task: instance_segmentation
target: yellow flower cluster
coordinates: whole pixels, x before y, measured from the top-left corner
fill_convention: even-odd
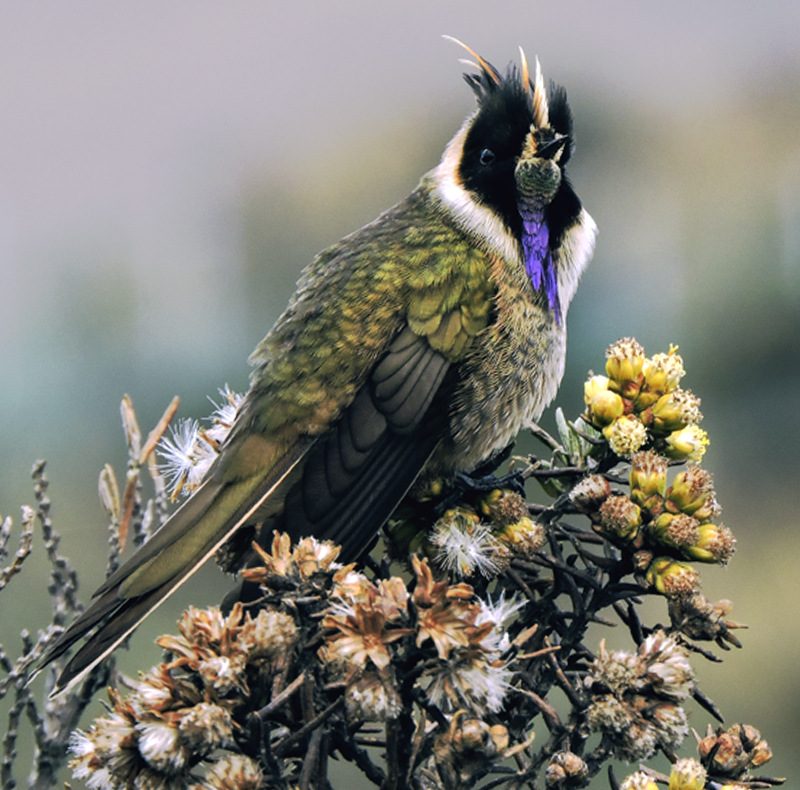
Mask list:
[[[684,374],[683,361],[677,353],[677,347],[671,347],[669,353],[646,357],[642,346],[632,338],[623,338],[610,346],[606,353],[606,375],[592,375],[585,384],[584,397],[587,408],[584,420],[601,431],[614,455],[626,457],[646,446],[653,447],[669,458],[700,462],[708,444],[707,433],[697,426],[702,418],[699,399],[688,390],[681,389],[679,383]]]
[[[601,475],[590,475],[579,483],[570,494],[576,507],[589,516],[595,530],[616,545],[631,552],[636,566],[656,591],[671,598],[692,596],[699,588],[699,574],[685,559],[708,563],[726,564],[733,554],[736,542],[730,530],[718,522],[720,511],[710,473],[697,466],[691,466],[679,473],[668,486],[667,459],[651,450],[635,452],[630,461],[629,494],[612,494],[608,482]]]
[[[586,476],[569,494],[574,505],[589,516],[595,530],[616,545],[629,551],[640,578],[656,591],[676,601],[698,594],[700,575],[687,561],[726,564],[733,554],[736,542],[730,530],[718,522],[720,512],[710,473],[693,464],[668,481],[669,460],[691,460],[699,463],[709,439],[697,425],[701,417],[698,398],[678,385],[685,372],[683,362],[673,346],[668,353],[647,358],[641,345],[632,338],[624,338],[607,349],[606,376],[592,376],[585,385],[586,412],[583,418],[599,429],[614,454],[630,459],[629,494],[613,493],[607,480],[600,474]],[[728,639],[726,627],[716,628],[713,638]]]

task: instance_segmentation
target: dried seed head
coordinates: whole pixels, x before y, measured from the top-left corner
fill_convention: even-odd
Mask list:
[[[260,790],[263,786],[263,775],[257,762],[246,756],[237,754],[230,754],[219,759],[209,770],[205,779],[205,785],[212,790]]]
[[[610,483],[602,475],[589,475],[582,479],[579,483],[574,486],[569,495],[571,500],[576,507],[583,512],[587,513],[591,513],[596,511],[610,495],[611,491]]]
[[[589,770],[587,764],[577,755],[571,752],[566,751],[553,754],[546,770],[546,781],[547,787],[563,790],[570,788],[578,788],[585,787],[588,783],[588,776]]]

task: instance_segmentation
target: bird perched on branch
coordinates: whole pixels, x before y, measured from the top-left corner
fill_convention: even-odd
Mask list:
[[[354,559],[364,552],[419,475],[443,476],[469,471],[506,445],[552,401],[565,368],[566,312],[593,251],[596,228],[564,174],[573,149],[572,118],[564,89],[553,85],[547,92],[538,62],[532,76],[523,53],[520,69],[510,65],[505,75],[466,46],[475,71],[464,76],[477,97],[477,105],[446,148],[440,164],[427,174],[408,198],[320,254],[305,271],[287,308],[253,354],[251,385],[229,435],[203,483],[138,552],[99,587],[90,606],[47,651],[42,668],[87,636],[58,679],[56,690],[71,685],[108,654],[207,559],[233,537],[269,536],[276,527],[296,537],[311,535],[341,544],[343,558]]]

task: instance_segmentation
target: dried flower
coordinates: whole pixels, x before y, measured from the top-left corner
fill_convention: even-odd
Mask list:
[[[222,706],[208,702],[202,702],[192,707],[180,711],[179,727],[181,738],[191,753],[195,755],[205,755],[231,741],[233,733],[233,722],[230,712]]]
[[[349,719],[353,721],[384,721],[398,717],[402,710],[402,703],[393,673],[389,670],[382,672],[368,671],[361,674],[353,681],[347,685],[345,693],[346,710]]]
[[[656,692],[673,700],[681,701],[688,698],[693,688],[693,674],[686,650],[678,642],[674,637],[666,635],[664,631],[658,630],[649,635],[640,646],[638,652],[638,658],[643,671],[642,676]]]
[[[586,786],[589,780],[589,770],[587,764],[577,755],[567,751],[555,753],[551,758],[546,771],[546,781],[547,787],[562,790],[569,788],[580,788]]]
[[[216,450],[222,445],[234,424],[238,410],[244,400],[244,395],[232,391],[227,384],[222,388],[218,390],[223,399],[222,406],[209,398],[215,409],[209,419],[213,426],[204,432],[206,439]]]
[[[271,551],[266,551],[257,543],[252,544],[263,566],[243,570],[241,574],[244,579],[254,583],[265,584],[270,576],[293,577],[300,581],[310,580],[317,573],[333,573],[343,568],[336,561],[342,548],[329,541],[319,541],[313,537],[301,539],[293,548],[289,534],[274,532]]]
[[[470,601],[474,596],[473,588],[465,584],[451,585],[445,581],[435,582],[427,560],[421,561],[415,556],[411,560],[417,581],[412,599],[417,607],[417,646],[422,645],[428,639],[432,640],[441,659],[447,659],[452,647],[466,647],[470,640],[468,630],[473,624],[479,610],[477,606]]]
[[[749,768],[759,767],[771,759],[772,750],[756,728],[745,724],[735,724],[726,731],[721,728],[714,732],[709,724],[706,736],[698,741],[698,750],[702,764],[711,775],[734,779],[747,779]]]
[[[129,703],[123,700],[117,692],[109,690],[112,707],[109,716],[96,719],[87,732],[77,731],[71,736],[70,749],[74,757],[70,764],[74,777],[85,782],[88,788],[110,788],[114,790],[132,787],[181,788],[186,786],[188,779],[188,764],[193,752],[179,729],[180,715],[166,718],[150,715],[139,718]]]
[[[166,478],[174,499],[181,495],[188,495],[200,485],[217,454],[212,445],[205,440],[197,420],[183,419],[170,428],[170,437],[163,437],[158,446],[158,452],[162,460],[158,467],[162,475]]]
[[[257,663],[261,660],[272,660],[280,656],[290,654],[299,637],[299,632],[293,617],[283,612],[269,608],[260,610],[254,619],[248,612],[241,630],[238,635],[238,645],[247,653],[249,662]]]
[[[248,689],[245,674],[245,670],[249,657],[247,641],[239,641],[244,628],[242,604],[237,603],[226,618],[216,606],[203,611],[190,606],[178,623],[181,636],[163,636],[156,640],[157,644],[175,655],[174,661],[167,665],[168,669],[186,667],[198,673],[208,687],[213,687],[219,694],[226,694],[234,690],[246,693]]]
[[[188,745],[182,742],[179,729],[175,724],[162,720],[154,720],[136,724],[138,739],[137,747],[140,754],[147,764],[158,772],[171,775],[181,772],[186,765],[189,755]]]
[[[230,754],[224,756],[212,765],[206,776],[205,785],[210,790],[260,790],[263,786],[263,776],[259,764],[247,756],[236,754]]]
[[[500,544],[493,534],[491,528],[481,522],[477,514],[463,508],[447,511],[436,523],[430,539],[432,544],[440,550],[434,559],[445,570],[455,572],[460,578],[466,578],[478,572],[488,579],[496,575],[501,566]]]
[[[368,589],[364,600],[341,601],[333,606],[322,622],[324,628],[334,630],[326,638],[324,657],[328,661],[351,664],[363,669],[369,660],[377,669],[385,669],[391,661],[389,645],[410,633],[409,629],[391,627],[395,619],[382,604],[379,589],[372,584]]]
[[[459,710],[466,710],[480,716],[499,711],[510,688],[509,683],[514,673],[504,664],[493,659],[487,652],[477,649],[456,651],[446,660],[442,660],[433,669],[426,671],[420,680],[430,702],[446,713],[452,713]]]
[[[571,491],[569,496],[576,508],[585,513],[594,513],[610,495],[611,487],[608,481],[601,475],[594,474],[584,477]]]
[[[515,595],[507,600],[503,591],[496,600],[480,598],[478,602],[479,611],[475,619],[475,625],[480,627],[490,622],[494,628],[481,640],[481,645],[489,651],[493,651],[499,654],[504,653],[509,647],[509,642],[506,630],[508,622],[529,603],[523,598]]]
[[[585,682],[592,695],[592,702],[587,712],[587,719],[591,728],[603,732],[613,745],[614,753],[619,759],[634,760],[647,758],[660,746],[673,748],[680,744],[688,731],[685,713],[678,703],[687,698],[693,683],[691,669],[685,652],[673,638],[669,637],[662,631],[656,631],[642,643],[637,654],[631,654],[621,651],[609,653],[602,644],[597,658]]]
[[[719,646],[727,649],[727,642],[741,648],[740,641],[730,633],[731,629],[745,628],[746,626],[724,619],[731,611],[733,604],[725,599],[713,604],[701,593],[695,593],[694,595],[672,599],[669,603],[669,609],[672,625],[691,639],[705,641],[715,640]]]
[[[490,725],[480,719],[468,718],[464,711],[460,711],[453,716],[449,730],[439,735],[434,741],[433,754],[440,780],[445,787],[461,787],[480,775],[492,761],[503,757],[508,743],[508,730],[502,725]]]

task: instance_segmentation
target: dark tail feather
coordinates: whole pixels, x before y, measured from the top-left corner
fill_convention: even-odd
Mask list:
[[[60,675],[53,691],[53,696],[68,688],[110,653],[129,636],[131,632],[181,584],[191,573],[187,573],[170,584],[154,590],[147,595],[126,601],[115,598],[113,591],[106,596],[114,596],[113,606],[106,610],[106,614],[113,613],[108,622],[91,637],[70,660]],[[69,643],[60,648],[59,655],[81,637],[82,633],[76,633]],[[102,619],[99,614],[94,620]]]
[[[154,534],[152,538],[101,586],[92,605],[68,628],[43,657],[28,683],[52,661],[62,655],[76,642],[89,634],[86,642],[64,669],[52,693],[57,694],[74,684],[111,652],[153,611],[193,574],[236,531],[251,519],[253,515],[276,490],[299,462],[314,440],[309,439],[297,444],[291,458],[286,458],[280,470],[274,470],[263,479],[239,491],[236,484],[226,484],[210,479]],[[152,572],[145,580],[142,574]]]

